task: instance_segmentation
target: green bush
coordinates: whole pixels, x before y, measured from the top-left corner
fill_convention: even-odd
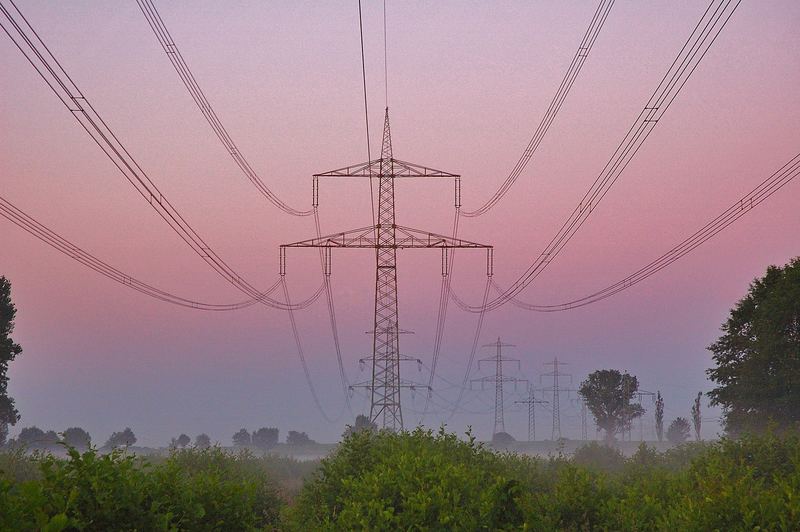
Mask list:
[[[419,429],[412,432],[357,431],[348,435],[337,450],[318,465],[248,452],[230,454],[218,448],[175,451],[170,456],[139,459],[119,451],[103,456],[92,450],[82,454],[70,449],[68,459],[17,452],[0,456],[0,530],[392,530],[688,530],[800,530],[800,436],[774,434],[708,443],[693,443],[662,453],[643,444],[631,458],[597,444],[586,445],[570,459],[561,455],[547,459],[492,452],[469,438],[465,441],[443,431],[436,433]],[[290,505],[280,486],[311,474]]]
[[[285,528],[299,530],[379,530],[416,529],[492,530],[515,529],[542,530],[800,530],[800,440],[796,436],[781,438],[771,435],[712,443],[688,444],[662,454],[644,444],[627,460],[618,451],[595,443],[582,447],[571,460],[560,456],[546,460],[491,452],[470,441],[464,442],[449,434],[417,430],[411,433],[363,432],[348,436],[336,452],[324,461],[315,477],[305,485],[295,505],[285,511]]]
[[[93,449],[82,453],[70,448],[66,461],[49,455],[38,457],[41,479],[16,482],[4,478],[0,483],[0,530],[182,530],[255,530],[276,525],[281,503],[268,477],[248,465],[249,456],[227,454],[218,448],[199,451],[188,450],[175,453],[160,464],[150,464],[118,450],[102,456]]]
[[[495,454],[483,448],[471,438],[466,442],[441,430],[438,434],[419,429],[409,433],[394,433],[387,431],[360,431],[350,434],[332,456],[323,460],[317,474],[307,482],[295,504],[287,513],[287,529],[303,530],[389,530],[438,529],[442,530],[515,529],[522,525],[523,517],[516,499],[521,488],[519,483],[504,472],[508,463]]]
[[[596,471],[613,472],[621,470],[625,462],[625,457],[619,449],[612,447],[593,441],[578,448],[574,453],[572,458],[574,463]]]

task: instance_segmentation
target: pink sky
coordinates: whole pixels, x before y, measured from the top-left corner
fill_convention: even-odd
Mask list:
[[[305,430],[313,438],[332,442],[346,423],[326,424],[309,398],[285,313],[261,308],[213,315],[169,306],[117,285],[52,250],[6,221],[0,220],[0,273],[12,281],[18,315],[15,336],[25,352],[11,367],[10,389],[23,416],[21,424],[59,430],[79,424],[101,441],[112,431],[131,426],[144,444],[163,444],[176,434],[205,432],[224,443],[241,426]],[[800,143],[800,3],[744,2],[646,143],[593,216],[544,275],[520,297],[546,304],[580,296],[624,277],[682,240],[794,156]],[[546,109],[597,6],[594,2],[529,3],[525,2],[388,2],[389,96],[396,157],[462,174],[464,208],[477,208],[509,173]],[[366,159],[356,3],[157,2],[161,14],[207,96],[244,154],[274,191],[294,206],[309,206],[312,174]],[[85,94],[173,204],[232,265],[264,288],[276,279],[278,244],[313,237],[313,220],[291,218],[266,203],[230,160],[180,83],[135,3],[18,1],[18,5]],[[782,264],[800,253],[800,185],[792,183],[758,209],[677,264],[619,296],[577,311],[548,315],[527,313],[509,306],[487,316],[482,344],[499,336],[516,345],[523,372],[537,384],[544,362],[557,354],[578,381],[595,368],[620,368],[638,375],[642,388],[665,393],[668,418],[688,414],[693,394],[711,388],[703,372],[711,363],[707,350],[730,308],[768,264]],[[187,297],[222,302],[242,299],[183,244],[147,206],[76,123],[7,38],[0,39],[1,195],[64,236],[142,280]],[[705,2],[617,2],[554,125],[511,193],[486,217],[461,221],[462,237],[495,244],[495,276],[500,285],[512,282],[539,253],[605,164],[703,12]],[[361,380],[356,361],[369,353],[374,274],[370,252],[344,251],[333,255],[333,281],[347,372],[354,381]],[[439,253],[407,250],[399,255],[400,325],[417,333],[403,338],[403,351],[430,361],[440,280]],[[402,181],[397,190],[398,223],[446,234],[452,222],[452,184]],[[324,304],[297,315],[314,380],[330,412],[343,403]],[[320,209],[323,233],[369,224],[368,186],[363,180],[322,184]],[[382,3],[365,1],[365,38],[373,149],[377,146],[383,107]],[[476,318],[450,306],[439,370],[444,379],[461,382]],[[299,300],[319,285],[318,259],[312,251],[290,250],[288,282]],[[460,296],[477,302],[483,286],[483,254],[459,253],[453,285]],[[449,426],[458,432],[471,424],[480,437],[491,432],[489,413],[456,415]],[[505,425],[514,436],[525,437],[526,414],[508,409]],[[577,410],[564,399],[564,435],[578,436]],[[471,397],[468,410],[488,410],[492,394]],[[413,426],[421,401],[406,398],[406,423]],[[541,413],[538,434],[549,436],[549,418]],[[447,415],[429,415],[424,422],[436,427]],[[425,381],[426,375],[408,367],[409,377]]]

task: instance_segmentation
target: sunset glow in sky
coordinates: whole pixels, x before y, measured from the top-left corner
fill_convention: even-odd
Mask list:
[[[11,280],[18,313],[14,337],[25,351],[11,366],[10,391],[23,418],[11,434],[28,425],[58,430],[81,425],[101,444],[110,433],[130,425],[143,445],[163,445],[176,435],[205,432],[226,445],[240,427],[306,431],[316,441],[335,441],[350,417],[327,424],[310,398],[285,312],[257,306],[235,312],[207,313],[163,304],[97,275],[0,218],[0,274]],[[546,305],[580,297],[625,277],[680,242],[797,154],[800,134],[800,2],[743,2],[635,159],[557,260],[519,297]],[[551,100],[597,7],[596,2],[389,2],[388,9],[388,93],[395,157],[461,174],[463,207],[475,209],[499,186],[521,154]],[[357,2],[160,2],[156,3],[179,48],[232,137],[270,188],[292,206],[310,208],[312,174],[366,160]],[[90,101],[170,201],[227,262],[263,289],[278,277],[278,244],[314,237],[313,219],[289,217],[264,200],[233,163],[183,87],[135,2],[17,1],[19,7]],[[715,340],[728,311],[769,264],[783,264],[800,254],[800,183],[793,182],[720,235],[661,273],[611,299],[577,310],[551,314],[530,313],[508,305],[486,316],[481,344],[501,338],[517,347],[508,354],[521,360],[522,376],[537,385],[554,355],[567,363],[573,389],[593,369],[618,368],[639,376],[641,388],[665,394],[667,420],[688,415],[694,395],[711,387],[704,374],[712,362],[705,347]],[[136,278],[186,297],[220,303],[239,301],[244,297],[218,277],[161,221],[85,133],[4,33],[0,39],[0,195],[60,234]],[[617,1],[564,105],[535,156],[508,196],[486,216],[460,221],[461,238],[494,244],[495,278],[500,285],[511,284],[540,253],[604,166],[703,13],[706,1]],[[357,360],[370,354],[374,287],[374,255],[367,249],[333,252],[333,287],[346,370],[353,383],[367,379]],[[430,364],[441,276],[439,251],[408,250],[397,253],[401,328],[415,331],[400,338],[403,352]],[[324,299],[297,316],[313,380],[331,417],[339,414],[344,404]],[[452,182],[402,180],[397,183],[397,223],[445,234],[453,228]],[[319,192],[322,234],[370,225],[369,187],[366,180],[324,181]],[[438,370],[437,393],[454,401],[466,365],[477,318],[450,305]],[[365,1],[364,32],[373,156],[379,145],[384,103],[382,2]],[[437,407],[423,422],[461,432],[470,424],[481,439],[491,436],[493,391],[467,391],[464,414]],[[313,249],[289,251],[287,280],[294,300],[305,299],[320,283],[319,259]],[[478,304],[485,280],[484,254],[459,251],[452,286],[459,296]],[[527,417],[509,392],[505,428],[518,439],[526,435]],[[564,436],[580,436],[579,409],[562,396]],[[425,396],[403,396],[406,426],[417,425]],[[550,414],[538,414],[538,437],[550,437]],[[403,377],[426,383],[427,373],[409,365]],[[356,414],[369,407],[365,395],[352,398]],[[709,419],[703,436],[714,437],[719,426]],[[650,404],[644,426],[652,433]]]

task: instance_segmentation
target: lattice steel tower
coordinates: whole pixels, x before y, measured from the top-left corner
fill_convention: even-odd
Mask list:
[[[540,380],[545,377],[553,377],[553,386],[548,388],[544,388],[544,391],[553,391],[552,408],[553,415],[552,422],[552,428],[551,439],[554,441],[561,438],[560,411],[560,391],[571,391],[560,388],[560,377],[569,377],[572,383],[572,377],[570,374],[562,373],[558,369],[560,365],[567,365],[567,363],[559,362],[556,356],[552,362],[546,362],[545,365],[552,365],[555,369],[551,372],[544,373],[540,376]]]
[[[495,356],[478,360],[479,368],[482,362],[495,364],[495,374],[493,375],[471,380],[471,383],[480,381],[482,388],[487,381],[495,384],[494,428],[493,435],[499,432],[505,432],[504,423],[504,382],[513,382],[515,390],[518,382],[527,382],[527,380],[503,375],[503,362],[516,362],[519,371],[520,362],[519,359],[504,357],[501,350],[505,347],[513,347],[513,344],[503,344],[499,337],[495,343],[484,345],[483,347],[495,347]]]
[[[372,380],[367,386],[371,391],[370,420],[381,426],[394,430],[403,428],[400,391],[404,386],[400,378],[400,362],[402,358],[399,342],[397,268],[397,250],[412,248],[442,248],[442,274],[446,275],[448,249],[456,248],[478,248],[487,250],[487,274],[492,275],[492,246],[485,245],[396,225],[394,186],[397,178],[450,178],[455,180],[455,204],[460,207],[460,175],[450,173],[395,159],[393,154],[389,115],[387,107],[384,122],[381,157],[375,160],[314,175],[313,188],[313,205],[318,207],[319,177],[364,177],[378,180],[378,196],[377,223],[373,226],[356,229],[280,246],[280,274],[286,275],[286,247],[305,247],[324,248],[326,274],[330,272],[330,248],[374,248],[376,252],[376,269],[372,367]]]
[[[540,400],[535,398],[535,391],[533,385],[529,383],[528,392],[528,396],[524,399],[515,401],[515,404],[527,404],[528,408],[528,442],[535,441],[535,428],[536,424],[535,417],[535,404],[546,404],[549,402],[545,400]]]

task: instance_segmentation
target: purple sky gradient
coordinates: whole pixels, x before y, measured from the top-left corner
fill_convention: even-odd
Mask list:
[[[326,424],[311,402],[284,311],[254,308],[231,313],[205,313],[168,306],[117,285],[52,250],[6,221],[0,220],[0,273],[12,281],[18,315],[15,335],[25,352],[11,367],[10,389],[24,418],[19,425],[61,430],[78,424],[102,441],[113,431],[131,425],[143,444],[160,445],[178,434],[206,432],[225,444],[241,426],[303,430],[320,441],[335,441],[347,420]],[[599,289],[635,271],[693,232],[794,156],[800,144],[800,3],[791,1],[743,2],[686,86],[602,204],[545,274],[519,297],[542,303],[560,302]],[[595,2],[388,2],[389,100],[396,157],[462,174],[464,208],[477,208],[509,173],[546,109],[596,8]],[[293,206],[310,206],[311,174],[366,159],[356,3],[160,2],[157,7],[206,94],[240,148],[270,187]],[[173,204],[230,264],[264,288],[277,279],[277,244],[313,237],[313,220],[291,218],[265,202],[228,157],[177,78],[135,2],[48,2],[19,0],[18,5],[85,94]],[[782,264],[800,253],[800,184],[793,183],[693,254],[625,293],[582,309],[552,315],[524,312],[509,305],[487,316],[481,344],[500,336],[514,345],[524,374],[538,384],[545,362],[557,354],[577,383],[595,368],[620,368],[637,375],[644,389],[665,393],[667,418],[688,415],[694,393],[711,388],[703,372],[711,363],[706,347],[716,338],[729,309],[769,264]],[[0,41],[0,193],[37,219],[115,266],[164,289],[198,299],[225,303],[243,299],[199,260],[148,207],[75,122],[5,35]],[[570,95],[532,162],[507,197],[485,217],[461,221],[461,237],[495,244],[495,279],[508,285],[535,259],[606,163],[702,14],[706,2],[619,2],[615,5]],[[352,381],[363,380],[356,361],[370,352],[375,258],[367,251],[334,252],[333,281],[346,368]],[[440,277],[439,252],[405,251],[399,254],[400,325],[417,333],[402,339],[403,352],[431,360]],[[343,400],[323,301],[297,316],[313,378],[330,413],[339,413]],[[402,181],[397,186],[397,223],[446,234],[452,223],[452,184]],[[320,209],[323,233],[368,225],[370,214],[366,181],[323,182]],[[377,150],[384,102],[381,2],[365,2],[365,41],[373,150]],[[476,319],[451,304],[439,367],[440,376],[454,383],[462,380]],[[459,252],[452,287],[470,302],[479,300],[484,280],[482,253]],[[296,300],[319,285],[319,261],[311,250],[290,250],[288,283]],[[480,438],[490,436],[492,392],[470,394],[465,408],[478,413],[455,415],[448,426],[460,432],[471,424]],[[527,414],[508,407],[505,426],[515,437],[525,437]],[[564,435],[579,436],[578,410],[564,397]],[[423,400],[406,396],[405,424],[416,425]],[[537,433],[549,436],[549,417],[541,411]],[[438,427],[447,414],[427,415],[424,423]],[[407,376],[424,382],[428,376],[409,366]],[[452,400],[457,392],[440,380],[441,393]],[[703,435],[713,437],[719,428],[709,421]],[[367,404],[359,395],[353,401],[359,411]]]

